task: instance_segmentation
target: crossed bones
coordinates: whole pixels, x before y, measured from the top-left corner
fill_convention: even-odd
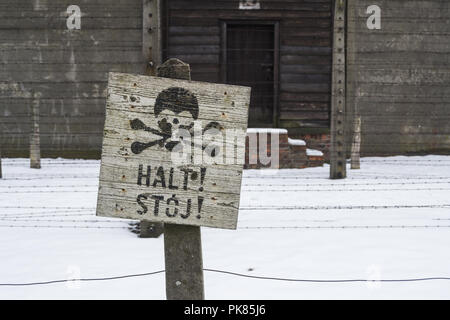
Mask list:
[[[160,139],[155,140],[147,143],[137,142],[133,142],[131,146],[131,151],[135,154],[139,154],[148,148],[158,145],[161,147],[165,147],[168,151],[172,151],[181,141],[166,141],[172,137],[172,125],[168,123],[166,119],[162,119],[158,124],[160,131],[147,126],[139,119],[135,119],[130,121],[130,125],[133,130],[143,130],[154,134],[160,136]],[[221,130],[223,128],[219,123],[215,122],[210,122],[203,131],[204,134],[208,130],[213,128]],[[180,129],[185,129],[191,132],[194,124],[187,126],[179,126]],[[212,158],[217,154],[214,150],[211,154]],[[199,147],[203,150],[208,146],[203,145]],[[192,141],[191,146],[197,146]]]

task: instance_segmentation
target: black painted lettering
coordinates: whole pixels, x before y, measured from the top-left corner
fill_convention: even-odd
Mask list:
[[[159,167],[156,174],[155,178],[153,182],[153,187],[156,187],[160,183],[162,188],[166,188],[165,176],[164,169],[163,167]]]
[[[140,200],[147,200],[148,198],[148,194],[141,194],[137,196],[137,203],[141,206],[143,210],[137,210],[137,212],[139,215],[143,215],[148,212],[148,207]]]
[[[198,213],[197,218],[200,219],[201,219],[201,212],[204,200],[204,197],[202,196],[198,196]]]
[[[188,186],[189,174],[193,172],[193,170],[191,169],[183,168],[179,170],[183,172],[184,172],[183,189],[186,190],[187,190]]]
[[[147,188],[149,185],[150,187],[151,166],[147,166],[147,174],[144,175],[143,172],[143,165],[139,165],[138,176],[137,183],[138,185],[142,185],[142,178],[145,177],[146,179],[146,184]]]
[[[174,213],[170,213],[170,209],[168,206],[166,209],[166,215],[169,217],[175,217],[178,213],[178,209],[179,201],[176,197],[176,195],[172,195],[172,197],[168,198],[167,201],[167,206],[171,205],[173,203],[175,206],[173,212]]]
[[[153,195],[152,194],[151,199],[155,200],[154,211],[154,215],[157,216],[158,216],[159,213],[160,201],[163,201],[164,199],[164,197],[162,196]]]
[[[180,214],[181,218],[186,219],[190,216],[191,212],[192,204],[192,199],[188,199],[187,201],[187,205],[186,212],[185,214]]]
[[[199,189],[200,192],[203,192],[204,191],[203,184],[204,186],[204,181],[206,174],[206,168],[202,167],[201,170],[201,177],[200,181],[201,187]]]
[[[170,169],[169,182],[169,189],[173,190],[177,190],[178,188],[179,187],[173,184],[174,168],[172,168]]]

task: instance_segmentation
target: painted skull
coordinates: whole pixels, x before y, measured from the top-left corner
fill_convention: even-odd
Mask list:
[[[135,119],[130,122],[131,128],[135,130],[145,130],[159,137],[159,139],[147,143],[135,142],[130,146],[133,153],[138,154],[150,147],[157,145],[171,151],[182,141],[171,139],[176,136],[179,130],[186,130],[193,134],[194,121],[198,119],[199,110],[197,98],[188,90],[178,87],[171,87],[158,94],[154,108],[154,114],[157,120],[158,128],[153,128],[147,127],[140,119]]]
[[[151,133],[160,138],[146,143],[140,142],[132,142],[131,149],[134,154],[139,154],[146,149],[157,145],[170,151],[176,151],[175,148],[181,145],[184,136],[188,134],[190,138],[194,136],[194,121],[198,119],[199,111],[198,101],[194,94],[184,88],[176,87],[171,87],[161,92],[157,97],[154,108],[154,114],[157,120],[158,128],[151,128],[138,119],[130,120],[130,125],[133,130],[143,130]],[[207,151],[211,157],[215,157],[220,151],[220,146],[216,145],[197,145],[190,139],[191,147],[197,147]],[[207,124],[205,128],[202,130],[202,134],[219,134],[223,127],[217,122],[214,121]]]

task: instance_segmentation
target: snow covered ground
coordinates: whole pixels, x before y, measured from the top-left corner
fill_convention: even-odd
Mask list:
[[[204,267],[251,275],[297,279],[401,279],[431,277],[450,277],[450,157],[442,156],[416,157],[364,158],[361,171],[350,171],[347,180],[333,181],[328,179],[329,167],[294,170],[247,170],[244,175],[238,231],[202,228]],[[129,221],[95,217],[99,161],[44,159],[41,170],[31,170],[27,159],[3,159],[3,178],[0,182],[0,283],[18,283],[80,278],[95,278],[144,273],[164,269],[163,239],[141,239],[128,230]],[[309,283],[253,279],[205,271],[205,290],[207,299],[333,299],[450,298],[450,281],[399,282]],[[0,286],[0,299],[34,298],[43,299],[165,299],[164,273],[152,276],[129,278],[110,281],[72,282],[35,286]]]

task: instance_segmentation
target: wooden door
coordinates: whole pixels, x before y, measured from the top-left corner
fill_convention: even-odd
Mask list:
[[[275,56],[275,24],[234,24],[226,23],[226,51],[225,55],[226,75],[226,83],[231,84],[248,86],[252,87],[251,101],[249,113],[249,127],[272,127],[276,120],[275,103]]]

